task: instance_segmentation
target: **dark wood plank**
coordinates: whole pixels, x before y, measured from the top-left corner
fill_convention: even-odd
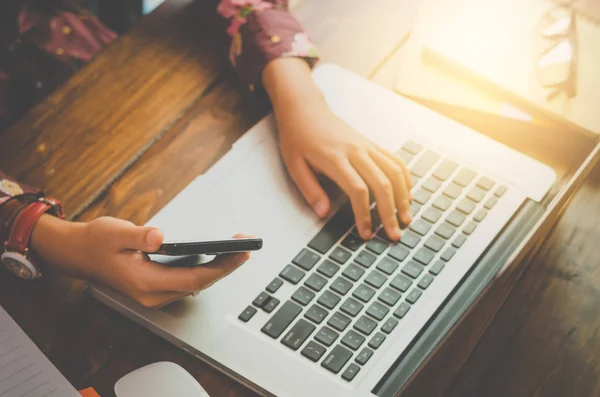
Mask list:
[[[219,60],[226,49],[226,36],[221,27],[221,35],[211,34],[210,24],[222,24],[215,11],[216,1],[199,1],[187,6],[188,1],[176,1],[165,5],[156,13],[143,20],[132,34],[120,38],[92,63],[78,73],[65,85],[44,102],[28,113],[24,119],[0,137],[0,168],[31,184],[43,187],[47,192],[62,199],[69,215],[76,215],[116,179],[157,139],[182,116],[186,109],[206,91],[220,74],[222,66]]]

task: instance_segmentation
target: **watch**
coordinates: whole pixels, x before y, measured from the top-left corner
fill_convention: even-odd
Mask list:
[[[0,263],[10,272],[23,279],[32,280],[41,277],[42,273],[32,260],[28,248],[33,230],[36,224],[42,215],[49,212],[58,217],[64,218],[62,207],[58,201],[45,198],[38,198],[37,201],[33,202],[18,214],[12,225],[9,237],[5,244],[5,251],[0,258]]]

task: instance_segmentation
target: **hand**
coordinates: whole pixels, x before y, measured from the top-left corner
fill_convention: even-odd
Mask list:
[[[159,307],[206,288],[235,270],[250,258],[248,253],[225,255],[217,257],[210,263],[194,268],[170,268],[151,261],[144,252],[155,252],[163,242],[163,233],[157,228],[136,226],[130,222],[108,217],[99,218],[88,223],[74,223],[61,220],[45,214],[35,227],[32,237],[32,249],[49,265],[69,275],[105,285],[126,295],[147,307]],[[237,238],[247,237],[238,234]]]
[[[374,144],[332,113],[312,80],[306,64],[298,59],[280,59],[270,63],[263,75],[264,84],[273,102],[275,116],[279,132],[281,153],[290,174],[304,197],[319,216],[325,217],[330,209],[330,201],[314,173],[323,173],[337,184],[348,196],[351,201],[357,228],[362,238],[366,240],[372,237],[369,191],[373,193],[384,228],[389,238],[396,241],[402,237],[398,217],[404,226],[413,221],[410,210],[411,188],[410,175],[401,159]]]

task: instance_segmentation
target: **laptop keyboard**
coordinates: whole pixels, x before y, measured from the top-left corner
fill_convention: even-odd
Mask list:
[[[436,276],[445,271],[447,264],[486,218],[507,190],[506,186],[498,186],[496,182],[413,142],[406,142],[398,153],[406,162],[413,178],[413,200],[411,207],[413,222],[403,231],[401,241],[394,243],[390,242],[383,228],[375,204],[372,210],[373,227],[376,237],[365,243],[355,229],[351,204],[347,202],[273,280],[238,317],[242,322],[249,322],[259,309],[272,314],[261,330],[264,334],[349,382],[353,380],[377,349],[385,345],[386,341],[421,297],[435,287]],[[297,288],[288,301],[281,302],[273,296],[285,282]]]

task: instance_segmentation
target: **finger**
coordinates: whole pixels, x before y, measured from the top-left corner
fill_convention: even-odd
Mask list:
[[[404,225],[408,225],[412,220],[412,215],[410,211],[409,195],[405,179],[404,174],[398,164],[384,154],[378,151],[373,151],[370,155],[375,162],[384,172],[392,183],[396,208],[398,216]]]
[[[370,203],[369,196],[369,190],[367,185],[361,176],[345,157],[336,162],[334,167],[329,168],[327,176],[337,184],[346,194],[350,199],[355,219],[356,226],[361,238],[365,240],[371,239],[373,235],[371,225]]]
[[[398,156],[385,150],[380,150],[396,163],[402,170],[406,184],[409,195],[409,202],[411,202],[413,198],[412,195],[412,187],[413,187],[411,174],[404,160]]]
[[[119,247],[124,250],[133,250],[145,252],[153,252],[157,251],[163,241],[164,235],[159,229],[152,227],[144,227],[136,226],[129,222],[120,222],[112,231],[119,244]]]
[[[395,198],[393,184],[388,177],[366,152],[362,152],[352,157],[352,163],[371,189],[374,195],[379,213],[381,217],[382,223],[389,238],[393,240],[399,240],[401,236],[401,231],[398,222],[396,211]]]
[[[298,187],[302,195],[318,216],[322,218],[326,217],[330,209],[330,200],[317,179],[313,171],[303,157],[295,156],[293,158],[286,162],[290,175]]]
[[[155,293],[169,291],[183,292],[187,293],[201,291],[232,272],[249,259],[249,253],[237,253],[218,256],[212,261],[206,264],[202,264],[192,268],[169,268],[158,263],[148,260],[147,269],[145,276],[146,292],[153,292]]]
[[[190,295],[190,293],[174,292],[161,292],[157,293],[147,293],[133,298],[137,301],[137,302],[146,307],[151,308],[161,308],[175,302],[180,300]]]

